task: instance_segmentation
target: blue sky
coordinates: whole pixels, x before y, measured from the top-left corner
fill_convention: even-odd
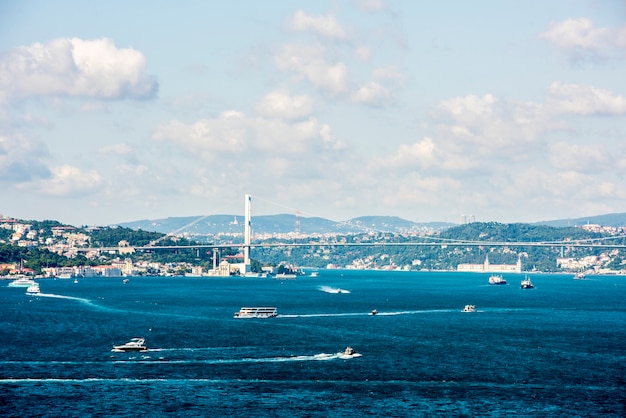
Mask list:
[[[523,222],[580,217],[626,211],[626,1],[548,0],[536,5],[517,1],[230,1],[134,2],[0,1],[0,214],[25,219],[53,219],[75,225],[104,225],[141,219],[218,214],[244,214],[244,194],[253,195],[253,214],[296,213],[339,220],[368,215],[399,216],[408,220],[460,222],[462,214],[480,221]]]

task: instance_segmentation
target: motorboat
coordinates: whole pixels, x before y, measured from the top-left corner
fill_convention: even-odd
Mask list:
[[[534,286],[529,277],[527,275],[525,279],[521,281],[521,288],[524,289],[530,289],[534,288]]]
[[[476,312],[476,308],[475,305],[465,305],[465,306],[462,311],[463,312]]]
[[[578,272],[574,275],[574,279],[577,280],[583,280],[587,277],[586,276],[584,272]]]
[[[507,284],[506,280],[500,275],[491,275],[489,278],[489,284],[494,285],[503,285]]]
[[[33,280],[27,277],[19,277],[8,284],[9,287],[29,287],[33,285],[37,283]]]
[[[377,315],[378,313],[377,309],[373,309],[370,314],[373,315]]]
[[[234,314],[234,318],[269,318],[277,316],[277,309],[274,307],[242,307],[239,311]]]
[[[346,359],[349,358],[361,357],[361,354],[356,352],[351,346],[349,346],[343,351],[345,352],[340,353],[340,358]]]
[[[292,280],[297,278],[297,275],[292,273],[279,273],[275,275],[275,279],[285,279]]]
[[[128,352],[147,351],[147,347],[146,347],[144,338],[132,338],[130,341],[122,345],[117,346],[113,346],[112,351],[117,352]]]
[[[38,283],[35,283],[31,285],[26,289],[26,294],[31,295],[36,295],[40,294],[40,288]]]
[[[123,279],[123,284],[128,284],[129,283],[129,279]]]

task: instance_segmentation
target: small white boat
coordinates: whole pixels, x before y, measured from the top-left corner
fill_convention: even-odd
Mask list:
[[[356,352],[352,347],[348,346],[344,351],[343,353],[340,353],[340,358],[346,359],[348,358],[352,358],[361,357],[361,354]]]
[[[37,283],[33,280],[27,277],[19,277],[8,284],[9,287],[28,287],[35,284]]]
[[[38,283],[34,283],[27,288],[26,293],[26,294],[31,295],[36,295],[40,294],[40,288]]]
[[[475,312],[476,310],[476,306],[474,305],[465,305],[465,306],[462,311],[463,312]]]
[[[373,309],[370,313],[370,315],[377,315],[378,313],[377,309]]]
[[[138,352],[147,351],[147,347],[146,347],[144,338],[132,338],[130,341],[122,345],[117,346],[113,346],[112,351],[117,352]]]
[[[291,280],[296,279],[297,275],[292,273],[279,273],[275,275],[275,279],[289,279]]]
[[[577,280],[583,280],[587,277],[586,276],[584,272],[578,272],[574,275],[574,279]]]

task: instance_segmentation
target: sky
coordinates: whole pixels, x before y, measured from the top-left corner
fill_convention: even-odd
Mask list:
[[[0,1],[0,214],[21,219],[55,220],[72,225],[107,225],[145,219],[222,214],[244,215],[245,194],[252,195],[252,215],[292,213],[340,221],[362,216],[396,216],[416,222],[475,220],[485,222],[532,222],[626,212],[626,0],[545,0],[538,3],[502,0],[387,1],[383,0],[153,1]]]

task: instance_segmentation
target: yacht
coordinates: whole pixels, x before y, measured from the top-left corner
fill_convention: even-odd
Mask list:
[[[462,311],[463,312],[476,312],[476,308],[475,305],[465,305],[465,306]]]
[[[277,309],[274,307],[242,307],[239,311],[234,314],[234,318],[268,318],[277,316]]]
[[[28,287],[35,284],[37,283],[33,280],[26,277],[19,277],[8,284],[9,287]]]
[[[521,281],[521,288],[524,289],[530,289],[534,288],[534,286],[529,277],[527,275],[525,279]]]
[[[147,347],[146,347],[144,338],[132,338],[130,341],[122,345],[117,346],[113,346],[112,351],[117,352],[128,352],[143,351],[147,351]]]
[[[494,285],[503,285],[507,284],[506,280],[500,275],[494,275],[496,274],[489,276],[489,284]]]
[[[36,295],[40,294],[40,288],[38,283],[34,283],[27,288],[26,293],[27,294],[32,295]]]

